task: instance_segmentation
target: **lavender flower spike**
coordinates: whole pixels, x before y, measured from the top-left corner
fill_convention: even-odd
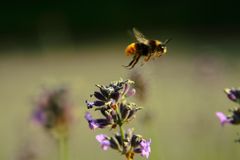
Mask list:
[[[45,129],[49,131],[49,130],[53,130],[54,133],[58,134],[63,135],[67,134],[69,126],[70,126],[73,119],[72,110],[72,105],[70,100],[69,99],[69,94],[67,89],[65,88],[58,88],[54,89],[44,89],[40,95],[38,99],[37,97],[35,104],[35,107],[32,114],[32,120],[43,127]]]
[[[110,141],[109,141],[107,136],[103,134],[100,134],[96,136],[97,141],[101,144],[101,148],[104,150],[107,150],[110,146]]]
[[[149,155],[151,151],[150,144],[151,144],[151,140],[147,141],[148,140],[143,139],[140,144],[141,150],[141,156],[145,156],[148,160]]]
[[[220,121],[221,125],[224,126],[226,124],[230,124],[231,122],[229,118],[228,120],[228,118],[224,113],[220,112],[216,112],[216,115]]]

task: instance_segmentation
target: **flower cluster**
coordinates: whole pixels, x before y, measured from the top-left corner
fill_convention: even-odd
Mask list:
[[[69,125],[72,121],[72,117],[70,112],[71,104],[68,98],[68,93],[67,89],[63,88],[56,88],[58,89],[48,90],[46,89],[40,96],[36,103],[36,105],[33,114],[33,120],[42,126],[47,130],[52,131],[50,132],[54,134],[54,136],[62,136],[67,134]]]
[[[85,115],[85,118],[88,122],[89,128],[93,130],[97,128],[104,128],[109,127],[113,129],[119,127],[119,132],[114,134],[111,138],[106,135],[101,134],[96,136],[97,141],[100,143],[103,150],[107,150],[109,148],[115,149],[127,157],[128,160],[132,160],[134,158],[134,154],[138,153],[148,158],[150,153],[150,145],[151,141],[144,139],[141,135],[137,135],[133,134],[133,130],[129,129],[125,132],[123,128],[123,125],[134,119],[136,114],[141,108],[136,105],[135,103],[131,103],[127,102],[126,98],[135,95],[136,90],[130,86],[135,82],[128,80],[121,80],[113,82],[106,86],[102,85],[96,85],[99,90],[94,92],[90,97],[95,97],[95,100],[90,102],[86,100],[87,109],[95,109],[95,111],[99,111],[103,117],[101,118],[94,119],[88,111]]]
[[[150,148],[151,140],[149,140],[143,139],[141,135],[137,135],[133,134],[133,130],[131,129],[130,128],[124,136],[124,139],[122,140],[120,133],[116,133],[113,137],[108,137],[107,135],[101,134],[96,136],[97,141],[100,143],[102,149],[105,150],[109,149],[110,148],[115,149],[119,151],[123,154],[125,154],[128,159],[133,159],[134,155],[134,153],[139,153],[147,158],[148,158],[151,150]]]
[[[130,89],[130,85],[134,83],[134,82],[130,80],[126,80],[126,81],[121,80],[119,81],[111,82],[110,85],[106,86],[100,85],[96,85],[99,89],[99,91],[93,92],[95,93],[89,96],[95,96],[96,100],[94,102],[90,102],[86,101],[86,102],[88,109],[92,108],[94,106],[100,107],[105,105],[106,106],[111,106],[117,103],[120,99],[125,97],[126,96],[133,96],[135,93],[135,89],[131,88]]]
[[[239,106],[234,108],[229,110],[230,114],[228,115],[223,114],[225,113],[220,112],[216,112],[216,115],[220,121],[221,125],[224,126],[225,124],[229,124],[236,125],[240,124],[240,108]],[[233,88],[231,89],[228,88],[224,90],[228,98],[232,101],[238,104],[239,105],[240,103],[240,89]]]

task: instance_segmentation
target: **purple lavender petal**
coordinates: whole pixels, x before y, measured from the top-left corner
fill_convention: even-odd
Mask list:
[[[86,100],[85,102],[87,106],[88,109],[93,108],[94,104],[94,102],[90,102]]]
[[[126,94],[128,97],[133,96],[135,95],[136,91],[134,88],[131,88],[131,90],[130,88]]]
[[[101,143],[102,141],[106,139],[106,135],[102,134],[100,134],[96,136],[97,141]]]
[[[104,150],[107,150],[110,146],[110,142],[107,138],[107,136],[103,134],[100,134],[96,136],[97,141],[101,144],[101,148]]]
[[[89,121],[93,120],[93,119],[90,113],[88,112],[86,112],[85,117],[86,120]]]
[[[141,150],[141,156],[145,156],[148,160],[149,155],[151,151],[150,144],[151,144],[151,140],[148,141],[146,140],[144,138],[140,144]]]
[[[95,124],[95,121],[90,121],[89,124],[89,128],[93,130],[97,128],[99,128],[99,126],[96,122]]]
[[[131,88],[129,84],[125,84],[123,91],[123,93],[121,94],[128,96],[129,97],[130,96],[134,96],[136,92],[137,91],[133,88]]]
[[[216,115],[220,121],[221,125],[224,126],[226,124],[230,124],[230,119],[228,119],[226,115],[224,113],[220,112],[216,112]]]
[[[96,122],[96,120],[92,118],[91,114],[88,112],[85,114],[85,119],[87,120],[89,124],[89,128],[93,130],[97,128],[99,128],[99,126]]]

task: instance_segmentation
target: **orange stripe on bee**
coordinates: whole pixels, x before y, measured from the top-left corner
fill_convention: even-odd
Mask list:
[[[127,56],[134,54],[135,54],[136,50],[135,45],[135,43],[131,43],[130,46],[129,44],[125,50]]]

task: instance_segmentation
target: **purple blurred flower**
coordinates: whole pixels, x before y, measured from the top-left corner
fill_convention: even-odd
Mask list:
[[[141,152],[141,156],[145,156],[148,160],[149,155],[151,151],[150,144],[151,144],[151,140],[147,141],[148,140],[143,139],[140,144]]]
[[[224,113],[220,112],[216,112],[216,115],[220,121],[221,125],[224,126],[226,124],[230,124],[231,122],[231,121]]]
[[[61,131],[64,127],[64,132],[68,130],[68,128],[72,121],[73,116],[72,115],[71,110],[72,104],[69,99],[69,97],[68,90],[64,88],[56,88],[58,89],[53,89],[51,90],[45,89],[41,95],[39,97],[36,102],[36,106],[33,111],[32,116],[33,121],[34,121],[41,125],[46,129],[51,129],[62,128]]]
[[[96,136],[97,141],[101,144],[101,148],[104,150],[107,150],[110,146],[111,144],[107,136],[103,134],[100,134]]]
[[[38,108],[33,114],[33,120],[39,124],[44,124],[46,120],[46,116],[45,116],[43,111],[42,110]]]

